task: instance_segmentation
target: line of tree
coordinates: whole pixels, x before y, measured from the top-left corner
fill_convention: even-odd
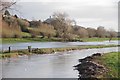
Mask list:
[[[5,38],[12,37],[20,37],[18,38],[24,37],[34,37],[49,38],[53,37],[60,38],[64,40],[73,40],[79,38],[90,38],[95,37],[104,38],[108,38],[117,37],[117,32],[116,32],[112,30],[107,31],[109,30],[107,30],[102,26],[97,27],[97,29],[92,28],[88,28],[82,27],[78,25],[77,26],[75,20],[70,19],[68,15],[69,14],[63,13],[58,13],[60,12],[53,13],[53,15],[49,18],[42,22],[41,20],[35,20],[29,21],[26,19],[19,18],[17,15],[14,15],[14,16],[10,14],[8,10],[6,10],[4,14],[2,16],[2,36],[0,36]],[[28,34],[26,35],[24,34]],[[28,35],[29,34],[29,36]]]

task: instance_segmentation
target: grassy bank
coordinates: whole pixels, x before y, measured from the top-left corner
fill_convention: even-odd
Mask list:
[[[99,57],[98,57],[96,61],[105,66],[108,70],[108,71],[105,76],[105,77],[110,78],[118,78],[119,77],[120,79],[120,73],[119,75],[120,71],[120,52],[112,52],[110,53],[104,54],[103,56]]]
[[[53,38],[49,39],[45,38],[41,39],[43,38],[1,38],[0,41],[2,41],[2,43],[11,43],[24,42],[47,42],[56,41],[60,41],[60,39]]]
[[[2,43],[11,43],[24,42],[36,42],[34,41],[41,42],[46,42],[59,41],[65,41],[60,38],[49,38],[51,39],[45,38],[0,38],[0,41],[2,41]],[[85,42],[98,41],[105,41],[110,39],[108,38],[79,38],[81,39],[76,39],[72,41],[81,41]],[[114,38],[111,40],[118,40],[118,38]],[[120,39],[119,38],[119,40],[120,40]]]
[[[32,49],[31,53],[29,53],[27,49],[22,50],[18,50],[17,51],[15,50],[10,52],[12,53],[7,52],[9,51],[4,51],[4,52],[0,54],[0,58],[10,57],[14,56],[23,55],[38,54],[50,54],[56,52],[61,52],[65,51],[76,50],[87,49],[100,48],[113,47],[117,47],[117,45],[108,45],[102,46],[104,45],[98,46],[100,45],[96,46],[76,46],[72,47],[60,48],[46,48],[36,49],[38,48]]]
[[[106,41],[110,39],[111,38],[82,38],[81,40],[85,42],[89,42],[96,41]],[[112,38],[112,40],[120,40],[120,38]]]

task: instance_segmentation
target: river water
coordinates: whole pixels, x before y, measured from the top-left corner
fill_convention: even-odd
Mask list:
[[[14,50],[22,49],[26,49],[29,47],[27,46],[32,46],[32,48],[53,48],[66,47],[76,46],[83,45],[110,45],[114,44],[117,45],[118,43],[118,41],[110,41],[112,42],[106,41],[102,41],[104,42],[26,42],[18,43],[14,43],[0,44],[0,50],[8,50],[8,47],[11,46],[11,49]]]
[[[101,53],[114,52],[118,52],[118,48],[116,47],[110,47],[112,48],[108,48],[92,49],[76,50],[72,51],[62,52],[57,52],[53,54],[34,55],[30,56],[19,56],[19,58],[12,58],[4,60],[2,60],[2,65],[1,63],[2,69],[2,77],[5,78],[78,78],[78,72],[74,70],[73,71],[74,67],[73,66],[77,64],[78,64],[78,59],[81,59],[88,56],[92,55],[92,54],[100,52]]]

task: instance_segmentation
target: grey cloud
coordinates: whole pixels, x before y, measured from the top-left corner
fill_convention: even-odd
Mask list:
[[[63,11],[69,14],[72,19],[75,19],[79,21],[77,23],[81,25],[90,26],[96,26],[98,27],[100,25],[106,26],[106,28],[113,27],[114,27],[116,31],[117,29],[117,23],[118,25],[117,20],[118,16],[117,15],[117,0],[115,2],[112,0],[109,1],[113,1],[113,3],[111,2],[110,4],[106,5],[98,5],[91,3],[92,4],[86,3],[87,4],[79,2],[77,3],[58,2],[45,2],[47,3],[39,2],[27,2],[19,3],[17,4],[21,6],[21,8],[19,10],[21,11],[23,15],[21,16],[30,20],[34,18],[35,19],[39,20],[39,19],[43,20],[47,19],[50,15],[52,15],[53,12],[58,11]],[[105,0],[107,1],[109,0],[107,0]],[[85,20],[86,18],[86,22]]]

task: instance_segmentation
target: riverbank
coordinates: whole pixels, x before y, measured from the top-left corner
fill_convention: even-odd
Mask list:
[[[53,38],[49,39],[45,38],[1,38],[0,41],[3,43],[12,43],[25,42],[50,42],[55,41],[53,42],[57,41],[61,41],[61,39]]]
[[[10,52],[8,51],[1,52],[0,57],[0,58],[4,58],[17,57],[20,55],[26,55],[39,54],[51,54],[57,52],[61,52],[75,50],[87,49],[100,48],[113,47],[117,47],[120,45],[103,45],[105,46],[101,45],[96,45],[98,46],[75,46],[71,47],[59,48],[39,48],[41,49],[37,48],[34,48],[30,51],[26,49],[20,50],[14,50]]]
[[[100,53],[94,54],[91,56],[89,56],[83,59],[79,59],[80,64],[79,64],[75,66],[76,70],[80,71],[79,72],[80,78],[106,78],[106,80],[113,80],[113,78],[116,80],[115,78],[120,78],[119,71],[120,73],[120,61],[119,63],[120,55],[119,57],[120,52],[112,52],[110,53],[102,54]]]
[[[51,39],[45,38],[0,38],[0,42],[5,43],[11,43],[24,42],[54,42],[52,41],[56,42],[60,41],[58,42],[62,42],[65,41],[60,38],[49,38]],[[110,39],[108,38],[81,38],[79,39],[71,40],[71,42],[74,41],[87,42],[100,41],[107,41]],[[120,40],[119,38],[114,38],[111,40]],[[69,40],[69,42],[70,42],[70,41]]]

